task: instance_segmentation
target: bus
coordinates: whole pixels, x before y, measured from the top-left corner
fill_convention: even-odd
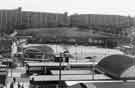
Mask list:
[[[45,81],[41,79],[42,80],[39,80],[34,78],[30,80],[30,83],[29,88],[67,88],[67,86],[65,82],[63,81],[59,81],[61,82],[57,81]]]
[[[27,62],[26,65],[26,73],[31,75],[31,74],[35,73],[40,74],[45,74],[46,72],[46,75],[49,71],[49,74],[51,70],[62,70],[69,69],[67,70],[72,69],[81,69],[79,68],[84,69],[89,69],[87,70],[91,69],[89,68],[94,66],[98,63],[88,62],[72,62],[68,63],[64,62],[61,62],[61,64],[58,62]]]
[[[92,76],[93,75],[87,74],[81,74],[75,73],[78,75],[72,74],[64,74],[60,76],[61,75],[45,75],[31,76],[30,79],[30,88],[67,88],[68,86],[66,82],[73,81],[79,82],[80,81],[93,81]],[[95,75],[95,81],[98,80],[102,81],[105,80],[103,81],[108,80],[112,80],[111,78],[107,77],[102,74],[99,74]]]
[[[31,62],[33,63],[29,62],[31,63],[28,62],[26,65],[26,74],[27,74],[31,75],[35,73],[38,74],[50,74],[50,70],[57,70],[61,69],[61,70],[67,67],[68,65],[68,63],[62,63],[60,68],[60,64],[57,62]]]

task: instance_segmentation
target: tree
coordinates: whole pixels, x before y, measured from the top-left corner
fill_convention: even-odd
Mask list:
[[[130,40],[130,44],[135,45],[135,27],[129,27],[131,28],[127,28],[125,32],[125,33]]]

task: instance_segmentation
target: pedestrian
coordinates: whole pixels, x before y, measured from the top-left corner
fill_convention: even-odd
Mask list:
[[[16,78],[14,77],[13,79],[13,83],[15,83],[16,82]]]
[[[67,55],[65,58],[65,62],[69,63],[69,57]]]
[[[10,87],[10,88],[14,88],[14,82],[11,82]]]
[[[64,54],[65,62],[68,63],[69,61],[69,51],[67,49],[65,52],[64,50]]]
[[[24,85],[22,84],[21,88],[24,88]]]
[[[18,88],[21,88],[21,86],[19,82],[18,83]]]

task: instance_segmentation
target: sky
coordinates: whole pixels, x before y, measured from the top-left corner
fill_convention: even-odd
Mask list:
[[[14,9],[21,6],[23,11],[33,11],[50,12],[56,12],[61,13],[68,12],[70,14],[78,13],[79,14],[109,14],[124,15],[129,16],[127,15],[134,16],[135,16],[135,0],[0,0],[0,9]]]

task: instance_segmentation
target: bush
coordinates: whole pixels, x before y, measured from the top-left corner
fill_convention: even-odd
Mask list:
[[[26,29],[27,28],[25,24],[18,24],[17,26],[16,24],[14,28],[17,29]]]

